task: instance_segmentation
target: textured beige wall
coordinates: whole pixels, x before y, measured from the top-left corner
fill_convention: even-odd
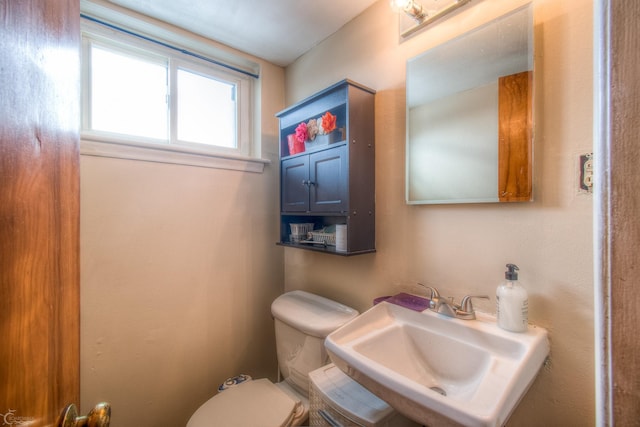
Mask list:
[[[281,68],[262,63],[262,158],[272,159],[263,174],[87,156],[81,157],[81,396],[84,414],[98,401],[109,401],[113,406],[112,426],[184,426],[192,413],[213,394],[224,379],[240,373],[275,379],[277,374],[276,354],[270,304],[283,290],[283,251],[274,245],[278,238],[278,212],[277,119],[273,115],[284,107],[284,72]]]
[[[522,279],[530,295],[530,320],[550,331],[551,358],[511,418],[509,426],[594,425],[594,391],[592,197],[578,193],[578,155],[592,151],[592,54],[593,6],[590,0],[534,0],[536,54],[535,61],[535,131],[534,202],[514,204],[411,206],[404,204],[405,60],[525,3],[513,0],[474,1],[471,7],[400,44],[397,18],[390,12],[387,0],[380,1],[286,69],[287,105],[346,77],[376,89],[376,202],[377,214],[375,254],[346,258],[287,248],[285,252],[285,289],[304,289],[334,298],[361,310],[369,308],[374,297],[406,290],[420,292],[412,283],[419,281],[437,286],[443,294],[460,298],[466,294],[490,294],[493,301],[476,305],[485,311],[494,312],[495,288],[502,279],[506,262],[519,264]]]

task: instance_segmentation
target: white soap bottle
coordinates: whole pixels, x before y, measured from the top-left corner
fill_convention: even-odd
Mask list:
[[[527,331],[528,325],[528,294],[524,287],[522,287],[518,281],[518,272],[519,268],[513,264],[506,264],[507,270],[505,273],[505,281],[499,285],[496,292],[497,312],[497,322],[499,327],[505,330],[516,332],[523,332]]]

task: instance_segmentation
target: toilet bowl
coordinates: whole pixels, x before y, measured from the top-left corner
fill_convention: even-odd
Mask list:
[[[187,423],[187,427],[208,427],[212,426],[239,427],[279,427],[300,425],[308,418],[309,402],[309,372],[329,363],[329,359],[324,346],[324,340],[328,334],[359,314],[356,310],[326,298],[303,291],[291,291],[275,299],[271,306],[274,319],[278,365],[283,381],[275,384],[266,379],[250,380],[217,394],[199,407]]]

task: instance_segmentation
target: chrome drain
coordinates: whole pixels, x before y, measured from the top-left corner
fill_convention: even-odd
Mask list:
[[[445,390],[437,386],[431,386],[430,389],[444,396],[446,396],[447,395]]]

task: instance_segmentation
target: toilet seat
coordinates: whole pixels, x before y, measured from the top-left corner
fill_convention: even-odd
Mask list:
[[[291,395],[286,393],[267,379],[265,378],[243,383],[235,387],[230,388],[216,395],[203,404],[192,416],[187,424],[187,427],[233,426],[242,427],[250,426],[255,427],[283,427],[290,426],[299,416],[303,406],[300,400],[294,400]]]

